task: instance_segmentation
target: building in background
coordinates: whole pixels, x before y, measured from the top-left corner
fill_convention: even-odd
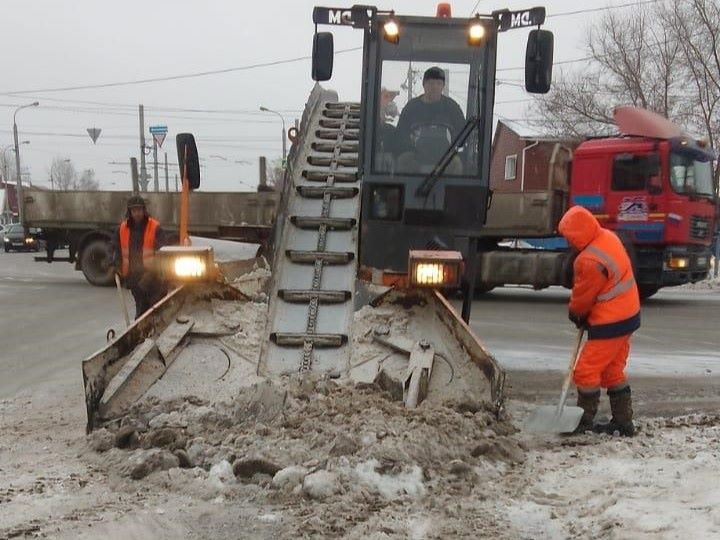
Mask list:
[[[543,135],[535,128],[515,121],[500,120],[497,124],[493,140],[490,174],[490,186],[493,191],[502,192],[517,192],[541,190],[568,190],[569,168],[573,150],[580,142]]]

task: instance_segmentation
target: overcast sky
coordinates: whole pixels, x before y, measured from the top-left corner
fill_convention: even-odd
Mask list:
[[[0,78],[0,147],[12,143],[12,114],[16,106],[38,100],[41,106],[17,113],[21,140],[31,141],[20,148],[23,167],[29,168],[34,184],[49,187],[49,166],[54,156],[70,157],[78,170],[94,168],[102,189],[130,189],[129,158],[139,153],[137,104],[145,104],[146,128],[155,124],[168,125],[169,134],[158,160],[166,149],[170,163],[175,163],[174,134],[185,130],[195,133],[203,163],[203,190],[253,189],[257,182],[258,156],[265,155],[270,159],[281,156],[280,118],[257,111],[261,105],[282,112],[288,127],[299,117],[312,85],[309,59],[271,66],[178,80],[78,90],[47,91],[51,89],[131,81],[240,67],[307,56],[311,51],[313,1],[301,0],[255,2],[231,0],[125,0],[121,2],[104,0],[3,0],[0,34],[3,74]],[[628,3],[632,0],[595,1],[545,0],[549,18],[545,27],[555,32],[555,61],[582,58],[584,37],[590,24],[604,12],[565,15],[576,10]],[[510,119],[529,116],[527,93],[515,86],[522,78],[522,70],[499,71],[496,114]],[[339,91],[340,99],[358,99],[361,67],[360,51],[337,54],[333,79],[324,85]],[[513,68],[523,65],[526,30],[509,32],[500,36],[498,68]],[[434,15],[437,2],[425,0],[378,1],[377,6],[403,14]],[[477,10],[486,14],[500,8],[520,9],[544,4],[533,0],[480,0]],[[361,46],[362,33],[346,28],[335,28],[335,51]],[[453,16],[469,16],[476,0],[452,1]],[[103,129],[97,144],[93,145],[86,131],[90,126]],[[198,113],[172,109],[193,109],[207,111]],[[148,156],[148,171],[152,173],[152,156]],[[623,10],[632,15],[632,7]]]

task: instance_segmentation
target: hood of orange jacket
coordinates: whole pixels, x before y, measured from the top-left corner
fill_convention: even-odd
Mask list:
[[[561,220],[558,227],[559,231],[575,249],[582,250],[586,247],[600,234],[601,226],[597,220],[586,208],[579,206],[574,206],[567,211]]]

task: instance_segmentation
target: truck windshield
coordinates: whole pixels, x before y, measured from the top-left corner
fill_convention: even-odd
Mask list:
[[[711,161],[703,162],[695,160],[687,156],[672,151],[670,158],[670,178],[672,187],[675,192],[683,194],[712,197],[714,192],[713,189],[713,179]]]
[[[480,63],[483,47],[469,47],[463,29],[434,25],[406,25],[403,37],[397,45],[382,42],[380,49],[381,58],[375,130],[374,135],[373,169],[377,172],[407,175],[427,175],[433,168],[465,126],[467,118],[478,114],[478,87],[480,83]],[[450,176],[475,176],[479,175],[478,152],[478,136],[475,132],[452,159],[444,174]]]

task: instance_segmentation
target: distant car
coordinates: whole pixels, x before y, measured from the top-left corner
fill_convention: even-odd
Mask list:
[[[40,230],[36,228],[29,228],[27,235],[24,228],[21,224],[12,224],[2,231],[5,253],[12,250],[21,251],[38,251],[43,248],[42,242],[39,238]]]

